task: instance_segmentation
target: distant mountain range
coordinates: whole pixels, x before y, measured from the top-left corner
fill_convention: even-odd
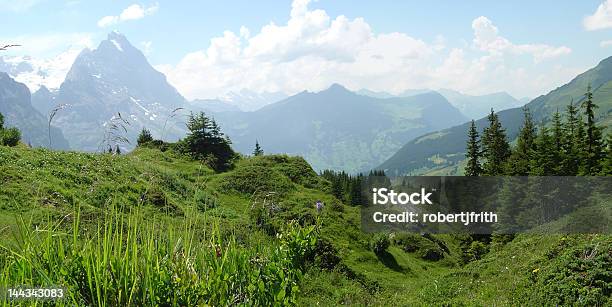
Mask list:
[[[49,147],[49,130],[47,117],[36,110],[32,105],[30,90],[23,84],[17,82],[6,73],[0,73],[0,113],[4,114],[5,122],[5,126],[19,128],[22,134],[22,141],[27,144],[37,147]],[[52,147],[58,149],[68,149],[69,145],[61,131],[52,125],[51,129]]]
[[[385,170],[390,174],[402,175],[407,174],[458,174],[462,172],[461,163],[465,158],[465,150],[469,122],[458,126],[426,134],[408,142],[394,155],[376,168]],[[564,112],[566,107],[572,100],[578,105],[584,98],[584,94],[589,84],[593,87],[594,100],[599,106],[596,117],[601,126],[610,129],[612,120],[612,56],[601,62],[595,67],[578,76],[568,83],[554,90],[547,94],[536,98],[526,105],[530,110],[536,123],[548,123],[554,111]],[[521,107],[498,112],[499,118],[506,130],[507,135],[510,140],[515,139],[522,124],[523,116]],[[476,125],[481,132],[488,123],[486,118],[482,118],[476,121]]]
[[[454,90],[446,89],[433,90],[423,89],[408,90],[396,95],[384,92],[380,92],[363,89],[356,92],[359,94],[377,98],[406,97],[434,91],[445,97],[452,105],[458,109],[467,117],[471,119],[481,118],[490,112],[491,108],[498,111],[519,107],[527,103],[528,98],[524,98],[519,100],[504,92],[482,95],[481,96],[464,94]]]
[[[328,89],[317,93],[303,92],[253,112],[222,112],[214,115],[231,138],[236,149],[244,153],[250,153],[256,141],[260,143],[266,152],[302,155],[318,170],[325,169],[343,170],[353,172],[369,170],[394,153],[403,143],[423,133],[458,124],[463,122],[467,119],[441,95],[434,92],[408,97],[401,97],[381,99],[356,94],[336,83]]]

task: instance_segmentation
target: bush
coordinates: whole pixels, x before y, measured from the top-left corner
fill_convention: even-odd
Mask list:
[[[11,147],[16,146],[21,138],[21,134],[19,130],[16,128],[8,128],[10,129],[0,130],[0,145],[9,146]]]
[[[390,241],[387,234],[378,234],[373,237],[373,238],[370,244],[370,246],[373,252],[377,255],[383,255],[387,250],[390,245]]]
[[[340,263],[341,259],[338,254],[337,250],[331,243],[326,240],[320,239],[317,243],[314,249],[314,263],[319,267],[326,270],[333,270]]]

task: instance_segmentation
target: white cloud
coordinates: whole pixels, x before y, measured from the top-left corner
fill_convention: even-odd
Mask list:
[[[588,16],[584,18],[583,23],[586,30],[591,31],[604,29],[608,28],[612,28],[612,0],[607,0],[600,4],[597,9],[593,14]]]
[[[156,3],[149,7],[145,7],[138,4],[131,5],[122,11],[119,15],[115,16],[106,16],[100,19],[97,24],[100,28],[111,26],[119,23],[125,21],[142,19],[146,16],[156,13],[160,6]]]
[[[43,1],[41,0],[0,0],[0,11],[9,11],[18,12],[25,11],[38,4],[39,3]]]
[[[309,8],[310,0],[295,0],[292,4],[289,21],[285,24],[269,23],[256,32],[241,26],[239,33],[225,31],[222,36],[211,39],[207,48],[186,54],[176,65],[161,65],[155,66],[166,74],[171,83],[188,98],[212,98],[245,88],[256,92],[271,91],[281,91],[290,94],[305,90],[321,90],[336,82],[355,90],[362,88],[397,93],[412,88],[438,88],[445,87],[476,94],[498,91],[509,91],[518,96],[535,96],[568,80],[574,71],[561,71],[553,78],[543,78],[539,81],[526,83],[527,77],[547,76],[547,72],[536,68],[545,60],[553,59],[571,52],[567,47],[558,47],[541,44],[515,44],[500,35],[497,28],[486,16],[475,19],[472,26],[474,31],[473,47],[454,48],[448,45],[445,38],[439,35],[429,40],[422,40],[400,32],[376,33],[363,18],[351,19],[345,16],[330,17],[324,10]],[[532,63],[523,68],[512,58],[525,55],[532,57]],[[552,65],[550,60],[545,65]]]
[[[571,49],[565,46],[557,47],[541,44],[514,44],[507,39],[499,35],[498,28],[493,24],[491,20],[481,15],[472,22],[472,26],[475,36],[473,42],[478,49],[488,52],[494,55],[502,54],[507,52],[519,55],[524,54],[528,54],[532,55],[535,62],[537,63],[542,61],[548,59],[571,53]]]

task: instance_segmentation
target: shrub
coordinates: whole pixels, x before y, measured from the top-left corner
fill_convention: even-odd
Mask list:
[[[370,246],[373,252],[377,255],[383,255],[387,250],[390,245],[390,242],[387,234],[376,234],[372,239],[370,243]]]
[[[326,270],[333,270],[340,263],[341,259],[338,254],[337,250],[328,240],[319,239],[314,249],[314,263],[319,267]]]
[[[19,130],[16,128],[10,128],[8,129],[0,130],[0,145],[9,146],[14,147],[12,146],[16,146],[21,138],[21,134]]]

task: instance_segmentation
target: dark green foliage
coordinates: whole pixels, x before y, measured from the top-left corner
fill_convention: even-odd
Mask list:
[[[496,113],[492,110],[488,117],[489,125],[484,131],[482,139],[482,143],[485,161],[483,166],[484,172],[483,174],[489,176],[494,176],[503,175],[505,170],[504,167],[506,161],[510,155],[510,147],[506,137],[505,130],[502,126]]]
[[[230,168],[236,156],[230,145],[230,140],[221,131],[215,120],[208,117],[202,112],[190,115],[187,123],[187,127],[189,131],[185,139],[181,141],[184,145],[183,149],[193,158],[199,160],[203,161],[209,165],[214,169],[218,171],[224,171]]]
[[[11,128],[0,130],[0,145],[9,146],[14,147],[12,146],[16,146],[19,142],[21,138],[21,134],[19,130],[15,127]]]
[[[550,134],[548,128],[544,126],[540,128],[536,142],[537,149],[531,161],[530,175],[539,176],[551,176],[557,174],[557,168],[559,164],[558,153],[555,148],[554,139]]]
[[[140,146],[141,146],[148,143],[153,141],[153,138],[151,132],[147,129],[143,127],[143,128],[139,135],[138,134],[137,145]]]
[[[482,153],[481,154],[479,135],[475,125],[475,121],[472,119],[468,134],[468,139],[466,152],[467,164],[465,171],[465,176],[480,176],[483,171],[481,163]]]
[[[121,153],[121,151],[118,144],[117,146],[116,144],[115,149],[115,153],[116,155],[120,155]]]
[[[390,244],[390,242],[388,234],[380,233],[382,234],[377,234],[371,239],[370,243],[370,247],[373,252],[377,255],[380,256],[384,254],[387,250]]]
[[[530,112],[528,108],[524,106],[523,110],[524,114],[524,120],[517,141],[517,145],[512,152],[508,162],[508,169],[507,171],[508,175],[521,176],[525,176],[529,174],[530,170],[530,164],[536,149],[535,138],[536,140],[536,129]]]
[[[535,297],[528,305],[547,305],[568,306],[572,305],[585,306],[609,306],[612,302],[612,272],[610,268],[612,261],[612,241],[609,236],[594,237],[591,242],[584,242],[572,237],[563,237],[557,246],[547,253],[548,259],[544,259],[532,270],[530,279],[533,284]]]
[[[16,128],[7,128],[9,129],[4,128],[4,117],[1,112],[0,115],[0,146],[8,146],[12,147],[17,145],[19,142],[21,138],[21,132]]]
[[[585,95],[585,99],[580,106],[584,109],[584,113],[586,117],[586,133],[585,146],[582,157],[581,174],[586,175],[595,175],[599,173],[601,169],[601,164],[605,154],[605,149],[601,129],[595,124],[595,111],[598,107],[593,100],[593,95],[591,91],[591,86],[589,85]]]
[[[321,174],[321,176],[331,182],[331,193],[340,200],[355,206],[363,205],[365,202],[363,198],[362,189],[363,175],[359,174],[355,176],[347,174],[346,172],[336,172],[332,170],[324,170]]]
[[[338,250],[329,241],[324,239],[319,239],[314,249],[314,254],[313,256],[314,260],[314,264],[322,269],[327,270],[333,270],[341,262],[341,258],[338,254]]]
[[[264,152],[257,140],[255,146],[253,153],[253,156],[260,156],[264,154]]]
[[[583,134],[583,123],[576,105],[571,102],[566,109],[565,115],[566,117],[563,128],[566,141],[564,144],[564,153],[561,165],[561,175],[574,175],[578,173],[578,168],[581,162],[580,153],[583,148],[584,137]]]

